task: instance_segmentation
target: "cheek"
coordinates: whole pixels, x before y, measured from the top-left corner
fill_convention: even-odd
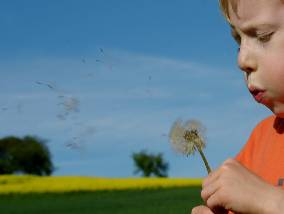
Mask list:
[[[264,66],[262,76],[262,80],[263,80],[265,85],[270,88],[271,87],[277,90],[278,91],[282,91],[283,94],[284,92],[284,54],[283,57],[271,58],[268,60],[266,62],[263,66]]]

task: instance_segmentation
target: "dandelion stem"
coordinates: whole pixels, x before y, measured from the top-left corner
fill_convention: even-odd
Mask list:
[[[195,146],[199,152],[206,167],[208,174],[211,172],[211,169],[207,160],[201,148],[200,147],[195,145]]]

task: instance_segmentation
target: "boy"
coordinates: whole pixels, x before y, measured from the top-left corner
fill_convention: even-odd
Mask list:
[[[260,214],[264,213],[275,214],[284,213],[284,0],[219,0],[223,12],[232,29],[232,34],[239,45],[238,63],[240,68],[244,73],[245,78],[248,89],[256,101],[268,107],[274,114],[259,123],[253,131],[247,143],[235,159],[227,159],[217,170],[212,172],[204,181],[202,187],[201,195],[206,205],[195,207],[192,211],[193,214],[227,213],[228,210],[237,213],[255,213]]]

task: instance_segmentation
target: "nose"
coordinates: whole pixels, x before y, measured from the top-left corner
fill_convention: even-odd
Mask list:
[[[239,49],[238,58],[238,62],[239,68],[243,71],[248,75],[252,72],[256,71],[257,69],[257,63],[255,54],[253,48],[247,45],[243,44],[241,44]]]

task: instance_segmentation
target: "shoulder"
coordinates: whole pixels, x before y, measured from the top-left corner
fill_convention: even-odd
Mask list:
[[[273,133],[273,130],[274,122],[276,118],[274,115],[272,115],[268,117],[259,122],[252,131],[246,143],[239,153],[236,157],[236,159],[243,163],[245,165],[250,168],[252,164],[253,155],[257,149],[261,148],[266,142],[267,137],[271,136],[271,133]]]
[[[258,147],[265,145],[271,140],[272,136],[276,136],[278,133],[277,126],[279,119],[274,115],[272,115],[267,117],[258,123],[252,131],[250,136],[247,142],[248,146],[254,148],[255,146]]]

